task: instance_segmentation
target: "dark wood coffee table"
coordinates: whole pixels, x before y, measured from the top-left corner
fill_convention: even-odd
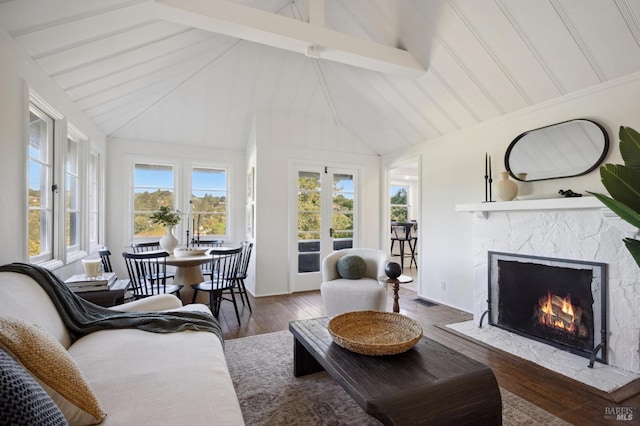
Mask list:
[[[325,370],[344,388],[365,411],[387,425],[434,425],[438,424],[473,425],[500,425],[502,421],[502,404],[498,385],[493,373],[488,367],[434,341],[424,337],[409,351],[397,355],[376,357],[357,354],[342,348],[334,343],[327,329],[328,317],[290,322],[289,329],[294,337],[294,377]]]

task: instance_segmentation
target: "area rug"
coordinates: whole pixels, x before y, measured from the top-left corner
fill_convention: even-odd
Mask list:
[[[225,351],[230,373],[236,390],[246,424],[251,426],[266,425],[381,425],[379,421],[365,413],[343,389],[325,371],[297,378],[293,377],[293,337],[289,331],[277,332],[226,341]],[[503,425],[568,425],[569,424],[508,391],[501,389],[503,404]]]

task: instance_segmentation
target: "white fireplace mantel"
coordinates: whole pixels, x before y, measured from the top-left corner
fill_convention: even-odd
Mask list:
[[[490,202],[466,204],[460,204],[456,205],[455,210],[459,212],[470,212],[475,214],[479,218],[487,219],[490,212],[529,211],[554,210],[589,209],[606,209],[601,202],[592,196],[585,196],[583,197],[559,198],[520,200],[503,202]]]
[[[505,202],[489,202],[462,204],[457,204],[454,211],[473,213],[478,219],[488,219],[490,212],[516,212],[553,211],[580,210],[600,210],[605,219],[613,225],[624,232],[627,237],[633,238],[638,235],[639,230],[626,222],[608,208],[603,205],[598,199],[592,196],[539,199],[509,201]]]

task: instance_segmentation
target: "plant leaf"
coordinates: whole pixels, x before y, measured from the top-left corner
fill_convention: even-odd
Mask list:
[[[623,240],[628,250],[634,259],[638,266],[640,266],[640,241],[630,238],[625,238]]]
[[[621,165],[607,164],[600,168],[600,172],[603,184],[611,196],[613,198],[632,208],[636,211],[640,212],[640,171],[635,170]]]
[[[620,145],[620,152],[626,166],[636,171],[640,171],[640,133],[630,127],[621,126],[619,131]]]
[[[636,227],[640,228],[640,214],[628,206],[617,200],[611,198],[605,195],[596,193],[589,192],[605,205],[624,220]]]

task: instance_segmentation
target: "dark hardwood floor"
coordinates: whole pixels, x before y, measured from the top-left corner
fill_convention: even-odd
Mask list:
[[[426,336],[485,364],[492,368],[500,386],[567,421],[573,424],[582,425],[640,424],[640,394],[630,397],[619,403],[615,403],[589,390],[585,386],[519,358],[490,349],[445,330],[437,326],[456,322],[470,320],[472,315],[446,306],[439,305],[428,307],[418,301],[415,292],[400,288],[400,305],[402,313],[420,322]],[[314,291],[287,295],[254,298],[250,296],[253,309],[253,314],[240,303],[242,324],[238,325],[231,302],[224,302],[221,310],[220,319],[226,339],[231,339],[260,334],[287,330],[289,321],[325,316],[320,291]],[[633,421],[624,421],[607,418],[616,407],[628,407],[632,409]],[[388,310],[392,307],[392,292],[389,291]]]

